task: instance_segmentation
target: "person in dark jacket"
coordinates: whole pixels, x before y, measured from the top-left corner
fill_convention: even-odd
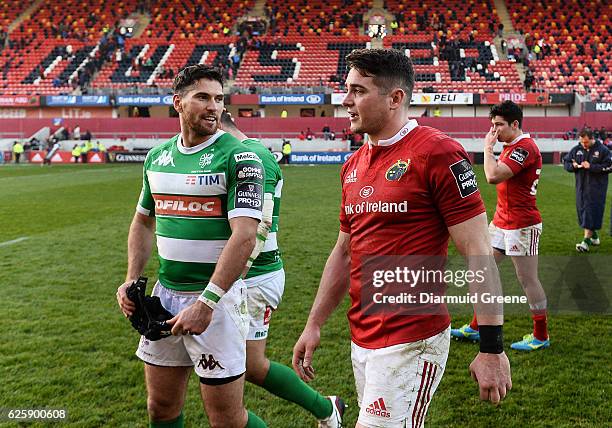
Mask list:
[[[567,171],[575,173],[576,191],[576,205],[579,225],[584,229],[584,240],[576,245],[576,250],[580,252],[588,252],[591,246],[596,246],[600,244],[600,239],[597,231],[601,229],[605,205],[606,195],[608,184],[608,173],[612,172],[612,158],[608,148],[594,139],[593,132],[587,128],[580,132],[580,143],[571,150],[564,158],[564,166]]]

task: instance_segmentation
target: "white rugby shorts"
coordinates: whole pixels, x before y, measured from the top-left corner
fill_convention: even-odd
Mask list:
[[[501,250],[508,256],[533,256],[538,255],[540,238],[542,231],[542,223],[519,229],[502,229],[496,226],[491,222],[489,226],[489,231],[491,242],[493,248]]]
[[[358,422],[368,428],[381,427],[398,428],[423,427],[429,404],[442,378],[448,356],[450,341],[450,326],[442,332],[424,340],[376,349],[367,349],[351,343],[351,356],[360,410]]]
[[[211,322],[207,329],[200,335],[169,336],[158,341],[150,341],[142,335],[136,354],[144,362],[160,366],[182,367],[193,366],[197,375],[203,378],[225,378],[240,375],[246,371],[246,336],[248,331],[249,319],[247,305],[246,286],[242,280],[238,280],[224,296],[220,299],[214,310]],[[200,292],[181,292],[167,288],[157,282],[151,294],[160,297],[161,303],[169,312],[175,315],[198,300]]]
[[[262,340],[267,338],[269,330],[270,321],[273,311],[276,310],[281,301],[284,290],[285,278],[285,273],[283,269],[258,276],[245,279],[244,281],[247,287],[248,307],[250,318],[249,330],[247,336],[247,340]]]

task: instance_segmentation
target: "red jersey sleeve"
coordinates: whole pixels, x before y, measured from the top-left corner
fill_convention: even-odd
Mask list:
[[[526,168],[534,162],[536,158],[536,156],[531,146],[525,138],[515,144],[508,150],[507,155],[501,158],[500,162],[508,166],[512,171],[515,176],[522,170]]]
[[[468,159],[468,155],[459,143],[449,138],[445,138],[436,141],[428,157],[427,166],[429,185],[435,204],[447,227],[461,223],[486,211],[477,185],[476,176],[471,164]]]
[[[340,222],[340,230],[345,233],[350,233],[350,224],[347,218],[345,208],[345,193],[344,189],[343,184],[345,180],[346,169],[346,162],[341,170],[340,178],[341,182],[341,198],[339,218]]]

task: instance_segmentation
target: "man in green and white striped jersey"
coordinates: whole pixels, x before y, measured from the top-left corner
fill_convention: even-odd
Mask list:
[[[238,140],[218,128],[221,113],[224,107],[223,82],[218,69],[202,64],[183,69],[175,78],[173,102],[180,119],[181,133],[148,153],[144,166],[143,187],[128,238],[128,270],[125,283],[119,287],[117,294],[119,304],[126,317],[132,313],[134,306],[125,293],[127,286],[141,275],[151,253],[153,236],[157,234],[157,246],[160,264],[158,281],[153,290],[165,308],[175,316],[169,321],[174,335],[154,342],[142,337],[136,354],[144,363],[148,397],[147,401],[151,427],[182,427],[184,402],[189,376],[194,369],[200,380],[201,394],[211,426],[239,428],[267,426],[257,416],[243,408],[244,375],[246,368],[246,341],[249,319],[247,309],[246,286],[240,277],[256,242],[257,228],[262,217],[264,170],[261,159]]]
[[[246,380],[262,387],[271,393],[284,399],[298,404],[319,419],[319,427],[331,428],[340,427],[345,406],[342,400],[335,396],[325,397],[302,381],[291,368],[268,359],[265,354],[266,344],[271,316],[281,302],[285,280],[285,274],[277,240],[281,195],[283,184],[282,172],[272,153],[258,140],[249,138],[239,130],[229,113],[223,112],[221,119],[221,126],[223,130],[237,138],[262,160],[265,171],[264,198],[262,221],[258,227],[257,243],[243,275],[247,288],[250,325],[247,341],[247,367]]]

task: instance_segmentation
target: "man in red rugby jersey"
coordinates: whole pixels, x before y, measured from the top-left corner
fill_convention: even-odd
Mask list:
[[[511,101],[506,101],[493,107],[490,112],[492,126],[485,138],[484,157],[484,168],[488,183],[497,185],[497,204],[495,214],[489,228],[496,261],[500,263],[506,256],[510,256],[515,267],[517,277],[528,299],[534,325],[533,333],[525,335],[522,340],[511,344],[512,349],[523,351],[530,351],[547,348],[550,344],[547,328],[547,301],[545,292],[538,278],[538,253],[539,241],[542,229],[542,219],[536,204],[537,186],[542,166],[542,159],[539,149],[531,136],[522,131],[523,114],[520,106]],[[453,337],[475,341],[479,339],[478,322],[475,315],[471,323],[450,331]],[[503,143],[503,149],[497,161],[492,149],[498,141]]]
[[[437,256],[433,263],[437,269],[447,253],[448,239],[452,238],[460,252],[467,257],[471,269],[484,272],[484,283],[470,282],[470,292],[501,296],[501,288],[487,229],[487,218],[468,156],[461,145],[436,129],[421,126],[407,116],[414,82],[414,72],[410,60],[399,51],[390,49],[365,49],[354,51],[346,57],[350,68],[346,81],[348,92],[342,104],[348,109],[352,132],[368,133],[368,141],[344,165],[341,172],[342,194],[339,238],[327,261],[314,304],[303,332],[294,348],[293,367],[306,382],[314,377],[313,354],[320,341],[320,329],[348,291],[352,300],[348,315],[351,332],[351,355],[360,409],[357,427],[422,427],[431,398],[440,382],[447,360],[450,338],[450,319],[444,303],[396,305],[389,299],[397,296],[385,295],[387,304],[381,302],[375,275],[368,275],[368,266],[372,257],[378,257],[391,275],[401,267],[394,264],[398,259]],[[487,305],[479,301],[475,305],[481,327],[481,350],[470,366],[471,374],[479,384],[481,399],[498,403],[511,387],[510,366],[503,349],[502,329],[504,308],[499,304]],[[412,287],[403,285],[402,290],[409,292]]]

